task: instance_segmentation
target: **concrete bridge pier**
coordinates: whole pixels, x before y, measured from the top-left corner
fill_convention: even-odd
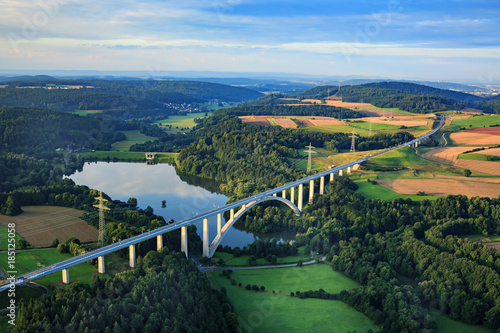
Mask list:
[[[330,175],[330,182],[333,182],[334,181],[335,173],[336,172],[332,172]]]
[[[303,184],[299,184],[298,201],[298,208],[301,213],[303,210]]]
[[[158,235],[157,238],[157,251],[161,251],[161,250],[163,247],[163,235]]]
[[[282,198],[286,199],[286,190],[283,190],[282,193]]]
[[[181,252],[184,252],[187,258],[188,256],[188,244],[187,231],[187,227],[183,226],[182,228],[181,226]]]
[[[310,182],[309,199],[309,203],[312,203],[314,194],[314,180],[311,180]]]
[[[210,247],[209,239],[208,220],[209,219],[205,218],[203,220],[203,257],[208,257],[209,255],[209,245]]]
[[[233,220],[234,218],[234,209],[231,209],[230,212],[230,220]]]
[[[325,186],[325,181],[324,176],[320,178],[320,194],[322,195],[324,194]]]
[[[343,176],[343,170],[339,170],[339,176]]]
[[[292,187],[291,190],[291,200],[289,200],[293,203],[291,204],[294,204],[295,196],[295,187]]]
[[[222,222],[221,213],[217,214],[217,235],[219,236],[221,233],[222,226]]]
[[[347,173],[349,174],[353,172],[352,171],[350,165],[347,169]]]
[[[129,266],[133,268],[137,267],[136,266],[136,256],[135,245],[130,245],[129,248]]]
[[[277,193],[275,193],[271,196],[276,197],[277,197]]]
[[[98,259],[98,273],[103,274],[105,273],[105,263],[104,256],[99,256]]]
[[[63,269],[62,272],[62,280],[63,284],[68,284],[70,283],[69,276],[69,270],[67,269]]]

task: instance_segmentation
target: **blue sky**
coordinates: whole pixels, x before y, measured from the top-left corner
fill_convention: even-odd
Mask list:
[[[275,72],[323,75],[354,75],[475,82],[500,81],[500,1],[468,1],[456,0],[434,1],[402,0],[371,1],[357,0],[342,1],[248,0],[118,1],[100,0],[38,0],[34,1],[4,0],[0,3],[0,69],[73,70],[101,70],[176,71]]]

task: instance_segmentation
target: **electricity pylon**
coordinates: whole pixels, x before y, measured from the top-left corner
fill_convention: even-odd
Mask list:
[[[354,130],[353,131],[351,138],[352,138],[350,151],[351,153],[355,152],[355,142],[356,134]]]
[[[308,162],[307,173],[309,173],[311,171],[312,167],[312,153],[317,153],[311,150],[314,148],[316,148],[312,146],[310,142],[310,145],[305,147],[309,149],[308,154]]]
[[[93,205],[94,207],[99,208],[99,234],[98,245],[104,245],[106,241],[105,224],[104,210],[109,210],[109,208],[104,205],[104,202],[109,201],[102,197],[102,192],[100,192],[100,196],[99,197],[95,197],[94,199],[99,201],[99,205]]]

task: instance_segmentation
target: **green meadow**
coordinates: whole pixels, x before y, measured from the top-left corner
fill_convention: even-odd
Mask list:
[[[136,144],[139,144],[144,143],[148,141],[153,141],[157,139],[157,138],[149,136],[143,134],[138,130],[133,130],[129,131],[123,131],[126,137],[126,140],[113,143],[112,146],[112,150],[115,151],[129,151],[130,147]]]
[[[453,119],[451,126],[453,129],[459,129],[463,127],[467,128],[488,127],[494,125],[500,125],[500,116],[494,115],[481,115],[477,116],[474,116],[470,118],[464,119]]]
[[[233,271],[232,277],[239,283],[241,279],[247,283],[266,286],[265,292],[247,290],[231,284],[229,280],[222,276],[216,271],[208,273],[214,287],[218,289],[224,287],[227,291],[227,295],[236,310],[240,323],[242,332],[302,332],[365,332],[369,330],[379,331],[378,327],[373,324],[366,316],[340,301],[315,299],[302,299],[285,295],[293,290],[317,290],[321,288],[329,292],[337,292],[341,290],[358,287],[356,283],[337,272],[333,271],[329,266],[322,264],[299,267]],[[276,291],[274,295],[271,288]],[[278,294],[280,289],[283,294]]]
[[[133,161],[138,162],[142,162],[146,161],[146,154],[143,152],[130,152],[108,151],[97,151],[95,152],[90,152],[80,153],[79,155],[83,158],[87,160],[110,161],[124,161],[131,162]],[[155,162],[162,163],[172,163],[175,161],[175,157],[178,153],[156,153]]]
[[[165,119],[158,120],[152,123],[157,125],[168,132],[171,133],[185,132],[197,124],[194,121],[195,118],[204,118],[206,113],[202,112],[203,113],[188,113],[185,115],[174,116],[170,116]]]
[[[435,200],[441,196],[433,196],[427,195],[423,196],[415,195],[402,195],[395,192],[385,187],[375,184],[370,183],[366,181],[359,181],[355,183],[359,186],[357,192],[367,199],[378,199],[383,200],[389,202],[396,198],[409,199],[416,201],[431,200]]]

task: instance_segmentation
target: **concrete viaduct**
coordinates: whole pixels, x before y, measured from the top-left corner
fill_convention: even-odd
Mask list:
[[[426,134],[411,141],[350,163],[335,167],[304,178],[226,205],[181,221],[169,224],[150,231],[94,250],[19,276],[14,279],[0,284],[0,292],[8,289],[12,285],[22,285],[47,275],[62,271],[62,281],[66,284],[70,283],[69,268],[78,264],[98,258],[98,273],[105,273],[105,263],[104,256],[124,248],[129,248],[130,267],[136,267],[136,256],[135,245],[146,240],[156,238],[158,251],[163,247],[163,234],[176,230],[181,228],[181,249],[188,257],[187,225],[203,220],[203,257],[212,257],[221,241],[235,222],[251,208],[263,202],[273,200],[282,202],[289,206],[299,217],[303,211],[304,185],[308,186],[308,202],[312,202],[315,191],[315,182],[319,179],[318,194],[324,194],[325,188],[325,177],[329,177],[329,181],[333,181],[336,174],[342,176],[344,172],[350,173],[355,168],[367,160],[397,149],[406,146],[416,147],[427,139],[444,125],[445,117],[439,117],[440,122],[434,129]],[[217,216],[217,234],[210,244],[208,217]],[[222,226],[222,216],[225,211],[230,211],[230,219]],[[295,191],[297,191],[298,199],[295,203]]]

